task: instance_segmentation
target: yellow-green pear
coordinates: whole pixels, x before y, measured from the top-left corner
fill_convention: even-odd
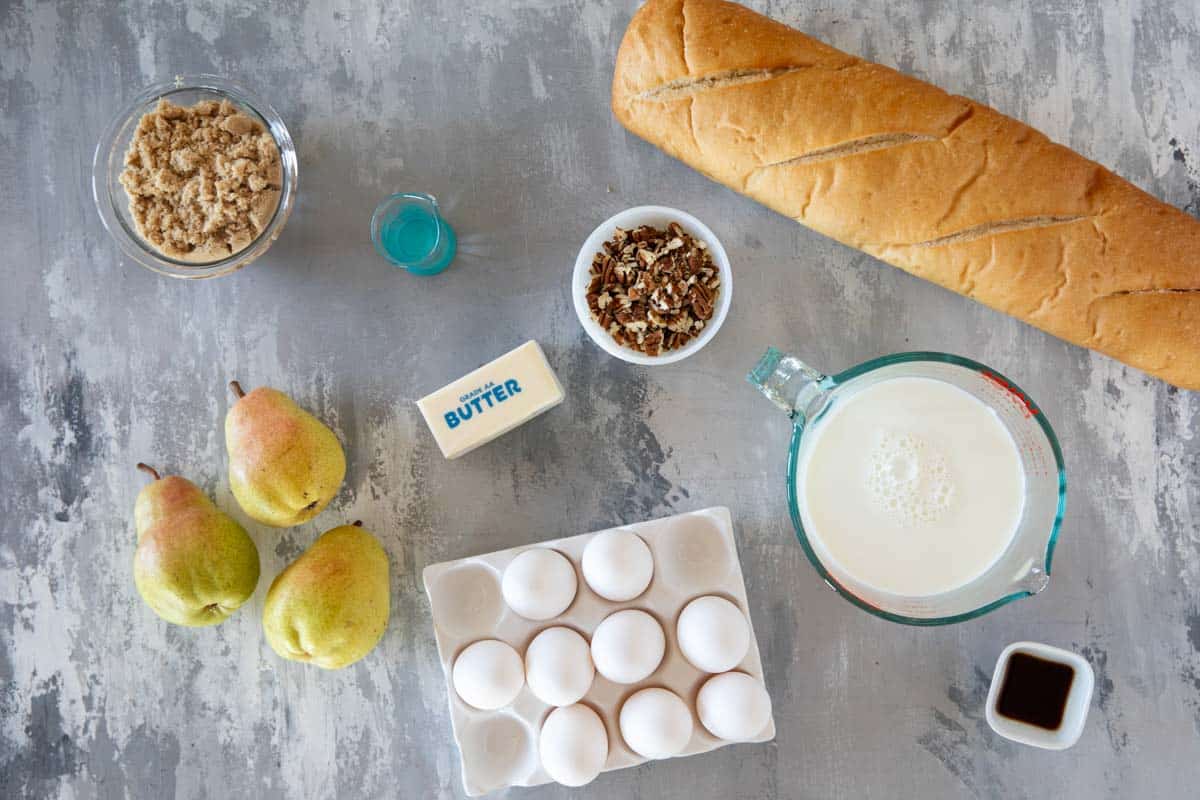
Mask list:
[[[136,587],[146,604],[167,622],[187,626],[207,626],[223,621],[253,595],[261,572],[257,548],[242,526],[222,511],[192,482],[177,476],[160,477],[157,471],[143,463],[137,466],[155,479],[141,490],[135,504],[135,523],[138,539],[133,568]]]
[[[236,380],[229,385],[238,398],[227,414],[225,428],[231,490],[245,513],[260,523],[276,527],[294,526],[315,517],[339,491],[347,468],[344,453],[335,434],[311,414],[298,406],[286,394],[263,386],[246,394]]]
[[[358,661],[374,648],[382,637],[389,620],[390,588],[388,558],[378,540],[356,523],[327,531],[303,554],[275,578],[268,592],[263,615],[263,625],[267,640],[276,653],[286,659],[311,663],[326,669],[339,669]]]

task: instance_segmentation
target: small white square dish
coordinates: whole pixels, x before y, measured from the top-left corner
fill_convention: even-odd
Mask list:
[[[987,699],[986,718],[990,727],[1002,737],[1035,747],[1053,750],[1068,749],[1079,740],[1085,724],[1094,688],[1094,672],[1088,661],[1074,652],[1036,642],[1024,641],[1008,645],[998,658]]]

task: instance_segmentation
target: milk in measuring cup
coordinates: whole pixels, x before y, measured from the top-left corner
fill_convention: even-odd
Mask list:
[[[855,582],[875,590],[910,597],[924,597],[953,590],[984,574],[1000,558],[1016,534],[1024,510],[1026,478],[1016,444],[994,411],[969,393],[947,382],[925,377],[896,377],[873,383],[836,402],[805,430],[796,481],[797,502],[805,532],[817,554],[839,581]]]

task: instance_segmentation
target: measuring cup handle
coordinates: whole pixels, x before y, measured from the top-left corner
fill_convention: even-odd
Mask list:
[[[774,404],[799,424],[803,424],[806,417],[805,412],[815,400],[827,391],[827,376],[793,356],[785,354],[774,347],[770,347],[747,376],[747,380]]]

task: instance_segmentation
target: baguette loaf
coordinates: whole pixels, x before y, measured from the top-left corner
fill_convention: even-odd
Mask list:
[[[650,0],[631,20],[617,55],[612,94],[613,113],[625,127],[706,175],[838,241],[1023,320],[1059,337],[1104,353],[1184,388],[1200,389],[1200,222],[1032,129],[992,109],[884,67],[844,53],[738,5],[720,0]]]

